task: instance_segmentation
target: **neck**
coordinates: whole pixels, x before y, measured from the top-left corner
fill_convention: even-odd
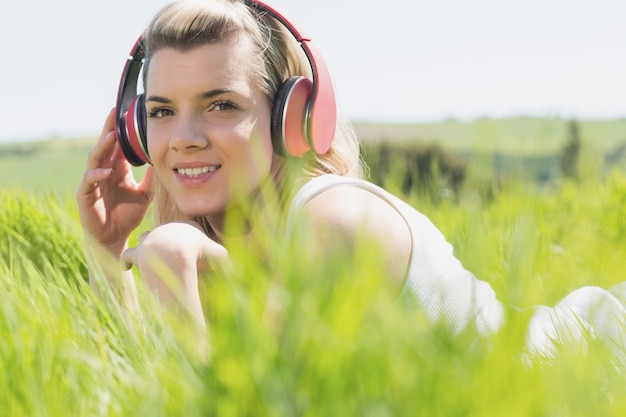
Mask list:
[[[248,197],[228,207],[222,212],[203,217],[200,221],[207,235],[218,242],[247,240],[261,224],[264,230],[276,224],[276,220],[281,218],[284,208],[286,198],[285,197],[283,176],[280,168],[272,169],[271,174],[255,190],[251,191]]]

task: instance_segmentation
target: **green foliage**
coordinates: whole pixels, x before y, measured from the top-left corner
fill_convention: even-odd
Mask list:
[[[571,179],[597,181],[615,169],[626,170],[626,120],[612,120],[604,121],[522,118],[505,119],[481,119],[469,122],[447,121],[438,123],[407,125],[372,125],[365,123],[355,125],[362,139],[363,155],[372,172],[370,180],[408,198],[417,193],[430,199],[441,200],[458,198],[459,190],[469,184],[469,188],[480,192],[483,197],[491,198],[499,189],[509,187],[512,181],[534,182],[544,186]]]
[[[52,270],[57,272],[68,279],[82,279],[86,274],[86,267],[81,253],[78,249],[82,247],[82,236],[79,225],[76,220],[76,209],[73,199],[66,198],[62,199],[51,193],[45,193],[39,196],[16,189],[0,191],[0,253],[10,270],[21,270],[23,263],[43,273]],[[56,254],[51,259],[50,254]]]
[[[435,199],[421,192],[408,195],[409,202],[432,219],[454,246],[455,252],[467,268],[492,285],[507,308],[508,321],[499,333],[483,340],[470,331],[454,336],[441,324],[430,324],[419,310],[400,302],[380,270],[376,247],[364,242],[351,264],[339,249],[322,266],[308,261],[306,235],[289,247],[282,247],[272,233],[260,246],[276,250],[275,264],[269,264],[243,247],[232,248],[233,268],[203,283],[200,291],[208,308],[209,328],[205,334],[179,316],[159,309],[138,282],[143,315],[129,319],[110,293],[96,299],[87,283],[81,233],[72,197],[6,189],[0,191],[0,402],[3,415],[54,416],[246,416],[311,416],[324,415],[405,416],[471,415],[480,416],[622,416],[626,403],[624,371],[602,345],[591,340],[585,352],[564,349],[555,360],[545,361],[525,355],[525,332],[532,305],[552,305],[569,292],[584,285],[610,286],[623,280],[623,255],[626,250],[626,175],[619,171],[578,182],[565,182],[546,188],[527,181],[510,181],[500,187],[492,187],[489,173],[476,172],[470,163],[467,180],[455,199]],[[392,186],[402,183],[394,176],[384,178]]]
[[[557,154],[563,147],[567,139],[569,119],[548,118],[518,117],[513,118],[489,119],[485,118],[468,121],[447,120],[442,122],[407,124],[384,124],[356,123],[355,127],[359,137],[367,144],[381,141],[406,142],[419,142],[425,145],[436,144],[456,154],[475,153],[497,153],[521,157]],[[601,153],[608,153],[624,144],[626,137],[626,118],[615,120],[578,120],[581,137],[596,145]]]
[[[444,197],[458,194],[464,183],[466,172],[466,161],[459,156],[436,145],[423,145],[419,143],[399,143],[395,145],[385,141],[367,144],[363,148],[363,158],[373,174],[372,181],[385,188],[400,187],[396,192],[406,197],[416,194],[422,194],[431,199],[437,200]]]
[[[578,179],[579,173],[578,174],[579,162],[579,156],[581,148],[581,141],[578,124],[575,120],[571,120],[568,129],[568,135],[567,140],[561,152],[561,171],[566,178],[574,179]]]

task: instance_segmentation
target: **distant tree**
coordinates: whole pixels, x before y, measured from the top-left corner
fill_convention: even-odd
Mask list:
[[[564,177],[576,180],[579,180],[579,169],[578,169],[581,147],[581,140],[578,122],[575,120],[571,120],[568,125],[567,138],[564,146],[561,151],[560,160],[561,172]]]

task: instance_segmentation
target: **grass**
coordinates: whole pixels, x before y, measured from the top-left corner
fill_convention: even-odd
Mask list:
[[[323,265],[300,264],[306,242],[276,252],[282,274],[277,276],[244,248],[232,248],[235,268],[203,285],[203,297],[211,308],[209,333],[200,333],[181,318],[158,309],[139,285],[143,310],[142,331],[130,332],[120,307],[111,295],[96,298],[87,284],[80,229],[72,192],[63,192],[73,179],[61,186],[11,185],[0,188],[0,319],[0,414],[11,416],[207,416],[316,416],[320,415],[415,416],[465,415],[470,416],[622,416],[626,407],[624,371],[601,343],[590,341],[585,352],[565,348],[555,361],[524,356],[525,329],[532,305],[553,304],[570,291],[584,285],[610,286],[623,280],[623,255],[626,249],[626,174],[615,170],[607,176],[587,175],[585,181],[564,183],[545,189],[523,181],[513,182],[487,198],[479,184],[468,182],[459,200],[408,196],[411,203],[431,218],[455,247],[455,252],[467,268],[492,285],[507,308],[508,320],[501,332],[482,341],[470,333],[452,336],[443,325],[429,324],[421,312],[398,303],[381,276],[372,247],[359,247],[358,263],[346,263],[339,253]]]
[[[4,187],[17,187],[42,192],[53,190],[65,193],[75,191],[83,175],[79,175],[85,168],[87,153],[91,147],[91,141],[86,139],[76,140],[67,140],[58,139],[54,140],[10,145],[2,145],[0,153],[0,185]]]
[[[44,141],[0,145],[0,188],[18,188],[44,194],[50,191],[63,196],[74,194],[81,180],[86,164],[88,153],[98,138],[75,138],[71,139],[55,139]],[[141,175],[143,168],[137,168],[136,172]]]
[[[138,415],[289,415],[572,415],[623,416],[624,380],[601,345],[592,345],[587,355],[567,350],[555,363],[526,365],[523,359],[526,314],[513,314],[500,333],[478,345],[472,333],[453,337],[443,327],[429,324],[419,312],[398,304],[381,282],[373,256],[366,246],[354,266],[334,258],[322,266],[296,264],[289,255],[282,258],[284,275],[279,282],[244,249],[233,251],[240,267],[206,285],[204,294],[211,306],[211,328],[206,340],[181,320],[158,310],[142,292],[145,331],[135,335],[128,331],[118,305],[113,299],[97,300],[85,283],[80,234],[74,213],[63,199],[3,191],[2,222],[8,232],[0,257],[0,291],[4,295],[0,310],[0,370],[0,400],[7,415],[52,416],[58,415],[113,416]],[[609,183],[583,189],[566,187],[533,203],[512,193],[479,210],[465,207],[422,205],[456,245],[459,256],[478,275],[492,283],[506,304],[548,303],[581,283],[609,284],[620,279],[620,256],[626,244],[618,214],[611,223],[603,219],[626,198],[626,177],[616,174]],[[588,242],[581,242],[579,232],[568,223],[575,218],[581,221]],[[204,339],[210,347],[208,360],[198,348]],[[549,216],[560,206],[569,207],[563,217]],[[551,248],[557,243],[564,249],[555,253]],[[53,240],[36,239],[41,233]],[[333,274],[332,284],[323,278]]]

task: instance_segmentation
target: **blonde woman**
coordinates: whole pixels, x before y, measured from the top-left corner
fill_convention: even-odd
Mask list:
[[[117,105],[107,118],[98,142],[89,155],[86,171],[78,192],[80,215],[91,254],[101,248],[121,266],[108,271],[109,284],[123,292],[129,305],[136,303],[134,280],[129,268],[136,266],[143,281],[164,305],[181,306],[204,327],[207,307],[200,302],[199,279],[217,265],[229,259],[229,242],[248,243],[253,249],[261,234],[271,233],[286,242],[303,233],[314,248],[308,255],[321,261],[339,247],[349,256],[356,243],[366,238],[378,244],[388,285],[404,300],[415,304],[434,322],[446,322],[454,333],[470,328],[485,336],[497,331],[503,320],[503,309],[490,286],[465,270],[440,232],[424,215],[394,196],[364,179],[358,142],[349,124],[339,117],[328,69],[313,42],[279,12],[262,2],[231,0],[181,1],[171,3],[158,12],[134,47],[121,79]],[[529,340],[532,349],[540,352],[550,348],[551,316],[566,310],[540,308],[531,325]],[[143,235],[137,247],[129,248],[129,235],[142,221],[152,202],[155,216],[155,229]],[[599,299],[595,290],[583,289],[566,299],[587,311]],[[131,165],[150,164],[143,181],[135,182]],[[91,260],[92,281],[98,289],[94,270],[103,266],[106,256],[94,256]],[[143,69],[144,94],[136,93],[139,69]],[[164,268],[172,272],[176,282],[165,280]]]

